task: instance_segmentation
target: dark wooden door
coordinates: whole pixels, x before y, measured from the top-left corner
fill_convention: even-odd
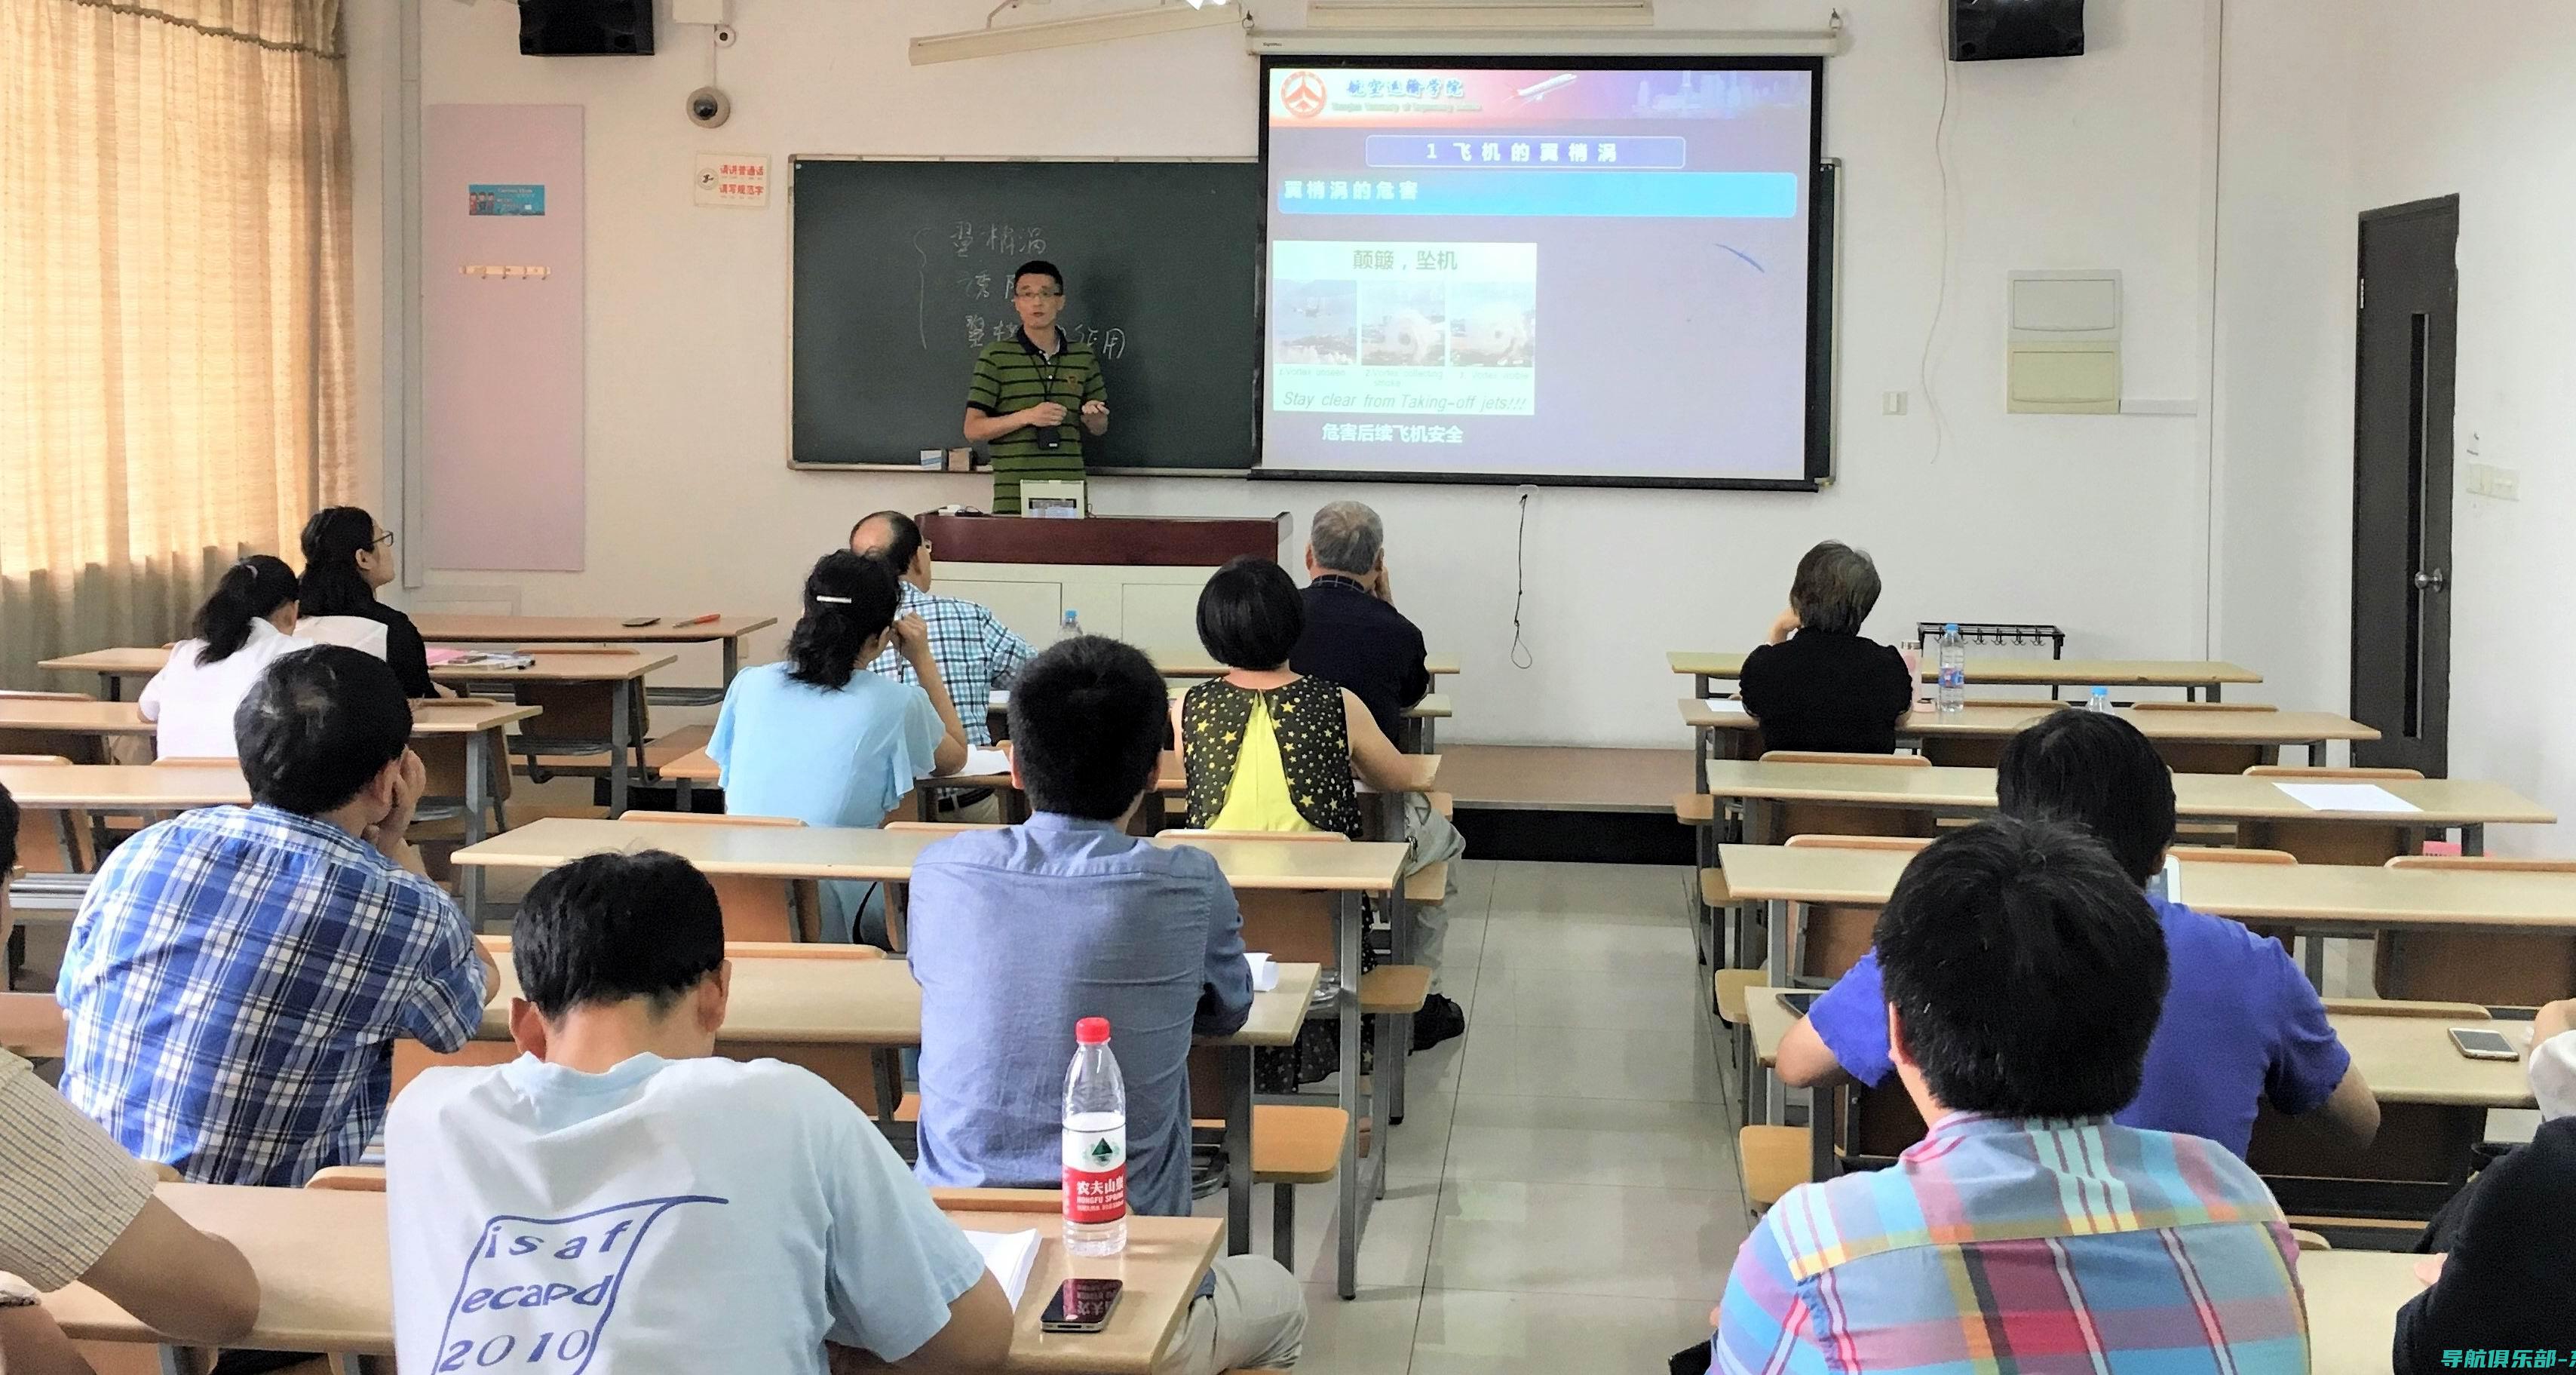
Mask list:
[[[2456,196],[2365,212],[2360,221],[2360,300],[2358,305],[2351,629],[2352,715],[2383,732],[2381,741],[2355,746],[2356,763],[2417,769],[2441,777],[2447,762],[2454,394],[2456,381]]]

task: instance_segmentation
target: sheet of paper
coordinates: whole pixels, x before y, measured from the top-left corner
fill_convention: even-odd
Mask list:
[[[1732,698],[1710,698],[1705,700],[1704,705],[1714,712],[1727,715],[1747,715],[1746,709],[1740,699]]]
[[[2364,783],[2278,783],[2280,791],[2312,810],[2375,813],[2411,814],[2421,810],[2376,784]]]
[[[949,776],[967,775],[971,776],[1008,775],[1010,771],[1009,756],[1001,749],[971,746],[968,755],[961,767]]]
[[[1040,1235],[1038,1231],[1000,1232],[968,1230],[964,1233],[982,1257],[989,1272],[993,1274],[1012,1306],[1017,1307],[1033,1268],[1040,1246]]]
[[[1267,953],[1247,952],[1245,958],[1249,967],[1253,989],[1257,992],[1274,991],[1278,986],[1279,974],[1276,962]]]

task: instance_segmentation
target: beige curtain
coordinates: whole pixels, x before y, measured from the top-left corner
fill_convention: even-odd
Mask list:
[[[0,685],[89,688],[90,683],[52,682],[32,666],[59,653],[176,638],[208,578],[243,551],[289,551],[306,515],[348,488],[351,421],[350,147],[339,0],[0,0]]]

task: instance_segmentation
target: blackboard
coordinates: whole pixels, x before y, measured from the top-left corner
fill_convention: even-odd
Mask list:
[[[918,465],[920,450],[957,446],[973,362],[980,347],[1017,329],[1008,274],[1028,258],[1053,260],[1068,276],[1064,330],[1092,344],[1104,363],[1112,416],[1108,434],[1085,441],[1091,469],[1250,469],[1256,457],[1261,182],[1254,162],[865,160],[798,157],[791,162],[791,462],[799,466]]]

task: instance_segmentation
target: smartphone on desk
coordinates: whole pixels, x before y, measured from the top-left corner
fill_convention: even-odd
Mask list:
[[[1103,1331],[1123,1291],[1123,1281],[1103,1278],[1073,1278],[1063,1282],[1041,1316],[1041,1332],[1089,1334]]]
[[[658,624],[661,618],[657,616],[628,617],[620,622],[624,628],[637,629],[649,627]]]
[[[2485,1060],[2514,1061],[2521,1057],[2510,1040],[2500,1032],[2484,1029],[2453,1027],[2447,1032],[2457,1051],[2466,1058]]]
[[[1779,1004],[1793,1014],[1802,1018],[1807,1016],[1815,1000],[1821,995],[1816,991],[1785,991],[1777,994]]]

